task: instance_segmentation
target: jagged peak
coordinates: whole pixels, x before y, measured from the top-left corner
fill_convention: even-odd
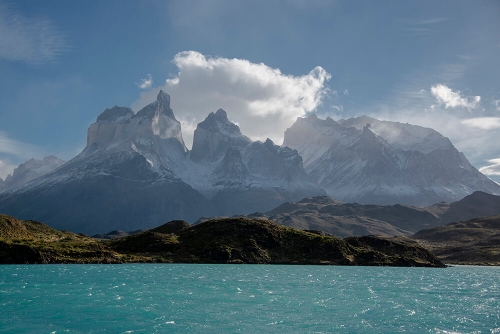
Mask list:
[[[160,90],[157,96],[156,101],[149,104],[139,111],[134,117],[146,117],[150,118],[154,117],[157,113],[165,115],[177,121],[173,112],[170,106],[170,95],[161,90]]]
[[[306,117],[301,117],[297,118],[297,123],[301,123],[303,122],[316,126],[324,126],[331,127],[339,124],[330,117],[325,118],[327,119],[322,119],[317,116],[316,113],[313,113]]]
[[[134,115],[134,114],[131,108],[117,106],[115,105],[114,107],[105,109],[97,118],[97,122],[114,122],[128,119]]]
[[[228,119],[226,111],[222,109],[218,109],[215,113],[211,111],[207,117],[206,117],[204,121],[200,122],[197,127],[199,128],[216,130],[219,132],[221,131],[232,134],[242,135],[239,126],[238,126],[230,121]]]
[[[168,107],[169,109],[170,107],[170,95],[166,93],[162,90],[160,90],[157,96],[157,102],[166,104]]]
[[[215,115],[217,118],[222,119],[228,120],[226,111],[220,108],[216,111]]]
[[[268,146],[270,145],[274,147],[275,146],[273,141],[269,138],[268,137],[264,143],[264,145],[268,145]]]

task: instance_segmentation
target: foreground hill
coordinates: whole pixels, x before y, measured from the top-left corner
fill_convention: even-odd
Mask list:
[[[428,207],[417,207],[401,205],[364,205],[356,203],[344,203],[325,196],[306,198],[298,202],[287,202],[265,213],[256,213],[248,216],[254,218],[268,219],[280,224],[295,228],[321,230],[331,234],[343,237],[365,235],[410,236],[420,230],[440,226],[455,221],[461,221],[483,216],[500,214],[500,196],[493,195],[477,191],[457,202],[449,203],[442,202]]]
[[[110,241],[104,241],[68,232],[58,231],[38,222],[20,220],[0,214],[0,263],[113,263],[136,262],[201,263],[258,263],[283,264],[371,265],[445,267],[431,252],[413,243],[375,237],[364,237],[343,239],[311,233],[278,225],[270,221],[242,218],[213,220],[194,226],[182,221],[174,221],[153,229],[134,235]]]
[[[493,265],[500,265],[500,215],[478,218],[462,222],[457,222],[438,227],[423,230],[414,234],[411,238],[424,245],[428,248],[445,263],[458,264]]]

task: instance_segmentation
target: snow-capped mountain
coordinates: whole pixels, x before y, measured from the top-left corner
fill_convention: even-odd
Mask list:
[[[24,184],[30,181],[48,173],[63,165],[66,162],[53,155],[50,156],[47,156],[42,159],[31,159],[23,163],[16,167],[12,173],[7,176],[5,180],[0,180],[0,192],[18,188]]]
[[[58,169],[26,184],[16,191],[3,193],[0,197],[0,211],[24,218],[35,219],[46,223],[55,228],[87,233],[105,232],[116,229],[135,230],[156,226],[172,219],[196,220],[200,215],[215,214],[210,201],[178,177],[176,171],[184,169],[187,151],[182,138],[180,123],[176,119],[170,107],[170,98],[165,92],[160,92],[156,100],[135,114],[128,108],[117,107],[106,109],[88,129],[87,146],[81,153]]]
[[[411,125],[377,120],[363,117],[336,122],[331,119],[321,120],[314,115],[307,118],[301,118],[285,132],[284,146],[278,146],[270,140],[254,142],[240,132],[239,127],[228,119],[228,115],[222,108],[211,114],[195,128],[192,151],[184,145],[180,123],[170,107],[170,95],[160,91],[155,101],[136,113],[129,108],[115,106],[102,112],[88,130],[87,145],[81,153],[63,165],[14,189],[0,193],[0,212],[16,216],[21,219],[36,219],[57,228],[93,234],[119,229],[128,231],[149,228],[174,219],[196,221],[199,217],[241,214],[267,211],[285,202],[298,201],[306,197],[329,195],[337,199],[362,203],[427,205],[442,201],[455,201],[477,190],[499,195],[500,187],[480,173],[453,146],[449,140],[433,130]]]
[[[238,126],[228,120],[226,111],[220,109],[215,113],[211,112],[203,122],[199,123],[194,132],[193,145],[191,153],[191,160],[195,162],[208,163],[218,160],[225,155],[228,148],[234,147],[240,150],[244,149],[252,141],[247,137],[242,134]]]
[[[203,216],[228,215],[268,210],[286,201],[298,200],[304,197],[325,194],[320,188],[308,180],[297,151],[275,145],[269,140],[264,143],[252,141],[241,133],[239,127],[228,120],[226,112],[221,109],[209,115],[195,130],[193,150],[188,152],[182,137],[181,125],[170,107],[170,95],[160,91],[156,100],[135,114],[131,109],[117,106],[105,110],[88,129],[87,145],[81,153],[58,169],[23,185],[15,191],[8,191],[0,196],[0,212],[11,214],[17,217],[42,221],[56,228],[94,234],[119,229],[128,231],[152,227],[174,219],[194,221]]]
[[[408,124],[378,120],[365,116],[336,122],[330,118],[323,120],[312,115],[306,118],[299,118],[296,123],[285,132],[284,145],[296,149],[304,160],[304,167],[310,179],[325,190],[329,196],[343,201],[373,204],[403,204],[424,206],[443,201],[456,201],[478,190],[500,195],[500,186],[479,172],[471,165],[463,154],[456,149],[448,139],[432,129]]]
[[[276,145],[269,139],[265,142],[253,142],[247,137],[242,134],[238,126],[228,120],[225,110],[220,109],[215,113],[210,113],[204,121],[199,123],[194,133],[193,148],[189,155],[187,166],[179,175],[186,182],[212,201],[216,211],[220,215],[231,215],[243,212],[251,212],[267,210],[286,201],[297,200],[312,194],[326,194],[323,190],[308,180],[302,165],[302,159],[296,150]]]

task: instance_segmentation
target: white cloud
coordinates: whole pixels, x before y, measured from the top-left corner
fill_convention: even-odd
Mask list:
[[[13,171],[17,166],[12,164],[7,160],[0,160],[0,178],[4,180],[5,180],[6,176],[12,173]]]
[[[140,81],[136,83],[137,87],[138,87],[141,89],[149,89],[151,88],[153,84],[153,80],[151,74],[147,74],[147,78],[144,78],[140,80]]]
[[[500,100],[493,100],[493,104],[495,105],[497,111],[500,111]]]
[[[445,85],[441,84],[436,85],[431,87],[431,92],[437,100],[439,104],[444,104],[446,108],[464,107],[470,109],[477,107],[481,99],[481,96],[466,97],[462,97],[459,90],[455,92]]]
[[[296,118],[314,110],[321,104],[323,99],[329,92],[326,83],[332,76],[319,66],[307,74],[300,76],[287,75],[262,63],[257,64],[243,59],[231,59],[219,57],[207,57],[195,51],[185,51],[177,54],[172,62],[180,69],[175,78],[166,80],[165,85],[140,94],[140,99],[131,105],[134,110],[138,110],[154,100],[159,88],[171,95],[172,108],[183,127],[183,136],[189,148],[192,143],[192,130],[211,112],[221,108],[227,111],[229,119],[240,124],[242,133],[256,140],[264,140],[268,137],[277,143],[281,143],[285,129],[292,125]]]
[[[40,155],[41,149],[34,145],[18,141],[14,139],[9,138],[9,136],[4,132],[0,131],[0,154],[7,154],[15,156],[22,158],[30,158]]]
[[[35,65],[52,62],[60,55],[69,50],[64,36],[53,23],[50,19],[43,17],[27,17],[21,14],[15,7],[0,3],[0,57],[12,61],[23,61],[27,63]]]
[[[433,24],[448,20],[448,18],[442,17],[438,18],[434,18],[421,20],[415,22],[416,24],[425,25],[429,24]]]
[[[476,117],[478,118],[473,118],[462,120],[462,124],[472,127],[474,127],[485,130],[500,129],[500,118],[498,117]]]
[[[489,165],[479,168],[479,171],[484,174],[487,175],[492,176],[490,175],[496,176],[500,176],[500,158],[498,158],[494,159],[488,160]]]
[[[348,89],[344,89],[346,90],[342,93],[345,95],[349,95],[349,93]]]

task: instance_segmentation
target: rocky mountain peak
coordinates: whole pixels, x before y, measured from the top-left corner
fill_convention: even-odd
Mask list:
[[[163,104],[164,105],[169,109],[170,109],[170,95],[166,93],[162,90],[160,90],[157,96],[157,100],[156,100],[159,104]]]
[[[266,148],[272,150],[276,151],[278,147],[277,147],[271,139],[267,138],[265,142],[263,144]]]
[[[219,119],[224,120],[228,120],[226,111],[220,108],[216,111],[215,116]]]
[[[134,114],[132,110],[132,109],[125,107],[120,107],[115,105],[115,106],[109,109],[108,108],[97,117],[97,122],[116,122],[125,120],[133,116]]]
[[[228,120],[227,113],[222,109],[218,109],[215,113],[211,112],[204,121],[200,122],[194,132],[193,145],[191,155],[191,159],[196,162],[212,162],[223,157],[229,147],[233,147],[243,150],[251,141],[249,138],[243,135],[237,125]]]
[[[170,96],[161,90],[156,100],[145,107],[134,116],[130,108],[116,107],[106,110],[98,117],[98,121],[89,127],[87,138],[87,147],[79,158],[99,152],[110,150],[114,152],[133,152],[149,157],[147,158],[155,167],[164,164],[173,159],[178,160],[174,156],[184,156],[187,151],[182,137],[181,124],[176,119],[170,106]]]
[[[155,102],[151,103],[139,111],[134,117],[139,118],[147,118],[152,119],[153,117],[157,117],[163,115],[173,119],[173,120],[177,121],[173,112],[170,106],[170,96],[166,93],[161,90],[158,94]]]

